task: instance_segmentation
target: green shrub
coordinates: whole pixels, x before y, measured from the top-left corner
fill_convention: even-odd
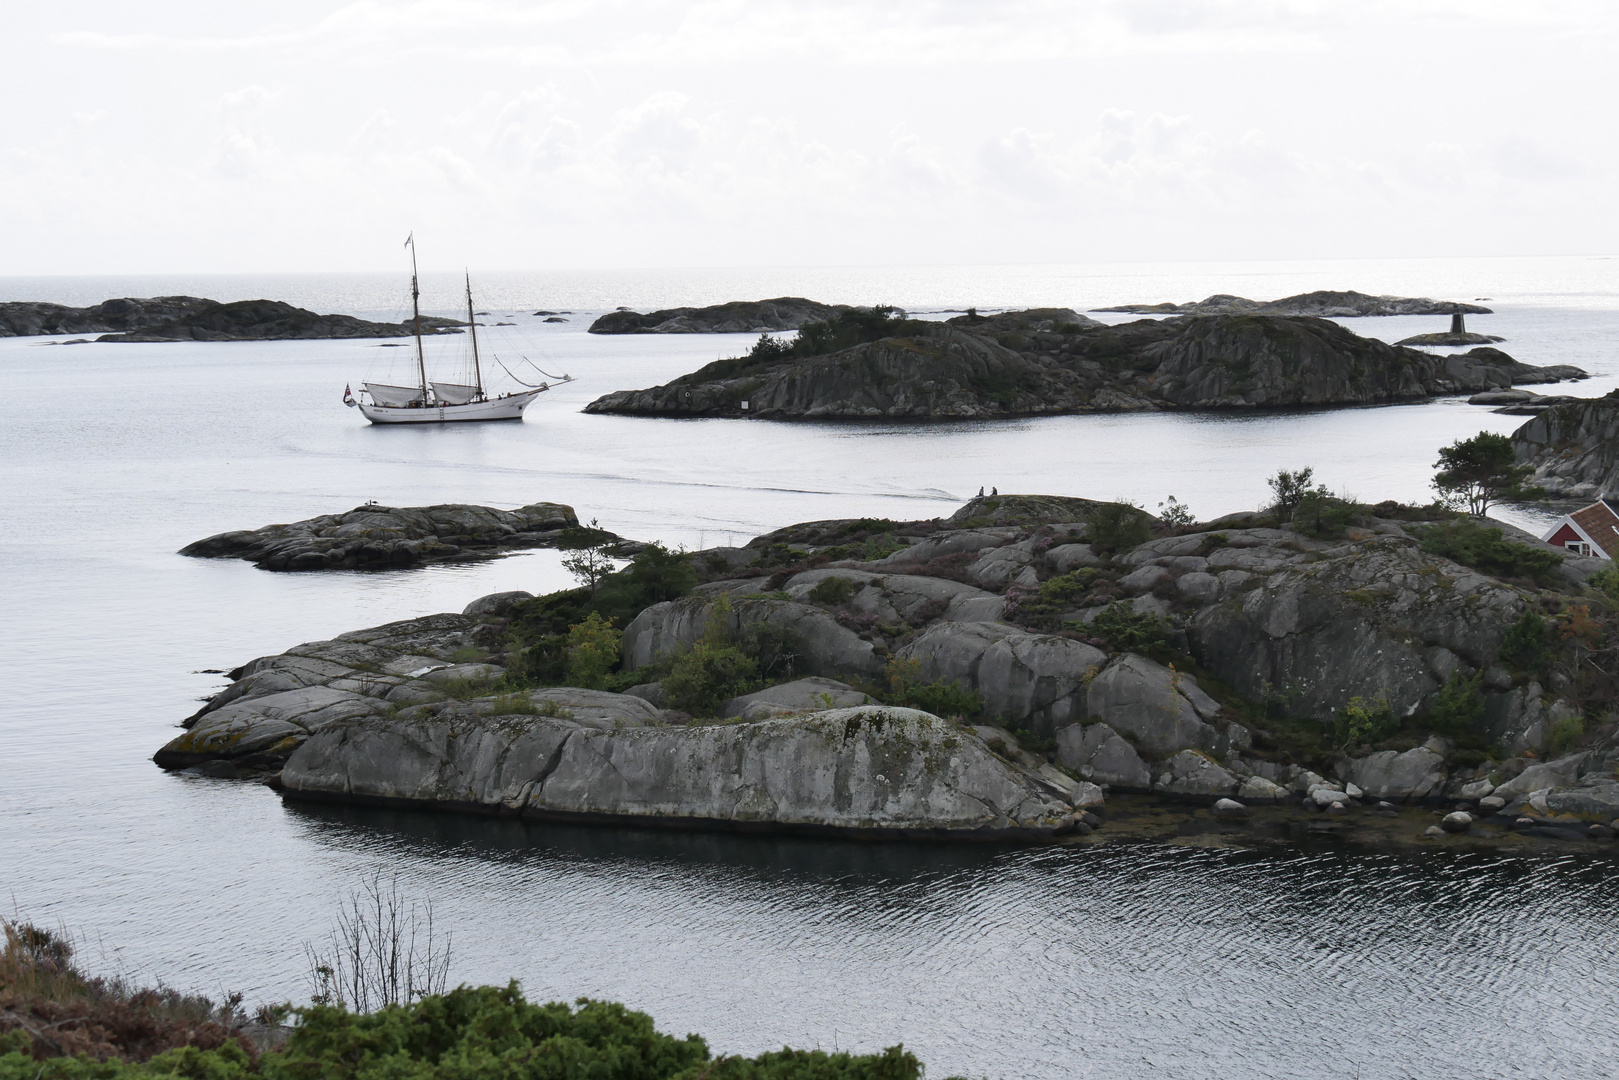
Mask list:
[[[830,576],[821,580],[808,592],[807,597],[811,602],[837,606],[853,595],[858,587],[855,581],[839,576]]]
[[[1454,671],[1446,685],[1439,690],[1428,716],[1430,726],[1436,730],[1452,735],[1467,735],[1475,733],[1484,711],[1484,696],[1482,690],[1482,671],[1471,678],[1464,678],[1459,671]]]
[[[584,621],[570,628],[567,641],[567,680],[571,686],[593,689],[605,689],[608,674],[618,666],[622,633],[598,612],[591,612]]]
[[[1163,617],[1149,612],[1135,612],[1129,603],[1121,601],[1109,605],[1096,613],[1088,627],[1078,627],[1103,640],[1115,651],[1141,652],[1168,645],[1172,627]]]
[[[1549,732],[1548,749],[1552,756],[1561,756],[1574,750],[1585,737],[1585,726],[1583,718],[1579,715],[1563,716],[1553,723]]]
[[[1176,529],[1189,527],[1196,523],[1196,517],[1185,503],[1180,502],[1175,495],[1170,495],[1165,502],[1159,502],[1159,518],[1167,525]]]
[[[1281,470],[1267,481],[1273,493],[1272,509],[1279,521],[1287,521],[1292,518],[1295,510],[1304,497],[1312,492],[1313,468],[1307,467],[1298,471]]]
[[[742,652],[754,661],[759,677],[772,682],[787,680],[801,673],[805,648],[799,636],[787,628],[772,623],[758,622],[747,627],[741,632],[737,643]]]
[[[1008,620],[1038,628],[1053,628],[1057,616],[1078,606],[1099,580],[1106,577],[1099,569],[1085,567],[1054,577],[1041,584],[1036,592],[1027,595],[1019,585],[1008,591],[1008,596],[1012,603],[1005,616]]]
[[[1101,504],[1093,511],[1088,521],[1087,538],[1095,551],[1105,554],[1133,549],[1152,538],[1150,517],[1144,511],[1130,503],[1120,501]]]
[[[1334,713],[1334,733],[1341,746],[1365,745],[1379,741],[1394,732],[1399,727],[1390,703],[1384,695],[1368,700],[1360,696],[1353,696],[1344,708]]]
[[[1302,494],[1292,513],[1291,522],[1295,531],[1318,538],[1339,537],[1361,512],[1361,508],[1354,502],[1335,495],[1323,486]]]
[[[529,1080],[921,1080],[922,1064],[899,1045],[871,1055],[783,1049],[752,1057],[711,1057],[705,1040],[695,1034],[679,1038],[658,1032],[651,1017],[616,1003],[580,998],[574,1003],[529,1004],[515,983],[505,987],[464,987],[405,1006],[392,1005],[372,1013],[356,1013],[337,1006],[317,1005],[297,1010],[300,1020],[282,1049],[252,1058],[234,1040],[209,1051],[188,1045],[158,1054],[142,1064],[55,1056],[37,1062],[29,1052],[31,1036],[21,1029],[0,1035],[0,1080],[150,1080],[179,1077],[188,1080],[237,1080],[257,1076],[272,1080],[490,1080],[509,1077]]]
[[[886,697],[889,704],[919,709],[945,718],[973,719],[982,711],[982,697],[974,691],[961,687],[953,681],[941,680],[928,683],[920,682],[920,661],[895,657],[889,660],[884,671],[889,685]]]
[[[1498,654],[1500,658],[1520,671],[1531,672],[1538,671],[1550,655],[1550,627],[1546,620],[1530,608],[1509,627],[1505,634]]]
[[[1549,584],[1554,582],[1564,557],[1556,553],[1505,540],[1501,528],[1485,526],[1476,521],[1464,519],[1430,526],[1420,532],[1422,551],[1444,557],[1496,576],[1527,578]]]
[[[1604,569],[1593,574],[1585,580],[1587,587],[1612,602],[1619,603],[1619,569]]]

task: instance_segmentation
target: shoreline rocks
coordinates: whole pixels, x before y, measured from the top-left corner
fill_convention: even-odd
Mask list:
[[[805,357],[744,357],[716,362],[659,387],[610,393],[587,405],[586,412],[654,416],[713,416],[768,419],[919,419],[986,418],[1139,411],[1299,408],[1403,402],[1584,375],[1577,369],[1542,369],[1518,363],[1497,349],[1443,356],[1387,345],[1321,319],[1242,315],[1141,321],[1114,326],[1069,322],[1064,314],[1022,312],[988,317],[958,317],[946,323],[904,322],[894,336],[829,354]]]
[[[508,511],[462,503],[403,508],[368,504],[341,514],[325,515],[292,523],[221,533],[189,544],[178,553],[190,557],[243,559],[262,569],[280,571],[351,569],[395,569],[435,563],[493,558],[515,549],[564,545],[580,529],[575,511],[567,505],[542,502]],[[619,540],[610,533],[590,529],[592,540]]]
[[[674,727],[624,726],[608,729],[563,718],[494,715],[463,705],[436,714],[334,721],[293,753],[280,776],[284,798],[428,806],[556,821],[801,832],[889,839],[1044,839],[1073,829],[1076,809],[1065,791],[997,755],[971,733],[928,713],[903,708],[862,706],[752,722]]]

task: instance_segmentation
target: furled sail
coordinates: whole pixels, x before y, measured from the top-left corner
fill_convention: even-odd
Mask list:
[[[435,381],[430,384],[436,397],[440,400],[452,404],[465,404],[472,400],[478,393],[478,387],[469,385]]]
[[[362,384],[377,405],[393,407],[405,407],[422,398],[421,388],[414,386],[401,386],[368,382]]]

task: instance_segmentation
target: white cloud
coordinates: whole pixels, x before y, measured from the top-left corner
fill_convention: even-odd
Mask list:
[[[160,0],[139,9],[90,0],[88,7],[26,11],[0,91],[27,103],[0,134],[0,201],[8,226],[0,273],[125,269],[292,269],[370,265],[374,238],[413,223],[466,235],[470,258],[490,266],[569,264],[852,262],[1066,258],[1274,257],[1451,251],[1463,226],[1505,251],[1564,251],[1619,246],[1619,224],[1599,213],[1619,165],[1606,107],[1619,89],[1619,14],[1587,0],[1554,5],[1484,0],[1010,0],[898,0],[883,4],[838,0],[375,0],[276,7],[272,26],[257,5],[217,5],[201,11]]]

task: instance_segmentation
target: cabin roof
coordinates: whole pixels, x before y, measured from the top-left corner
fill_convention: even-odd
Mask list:
[[[1619,557],[1619,512],[1605,500],[1599,500],[1566,516],[1565,520],[1572,523],[1594,544],[1599,547],[1611,558]]]

